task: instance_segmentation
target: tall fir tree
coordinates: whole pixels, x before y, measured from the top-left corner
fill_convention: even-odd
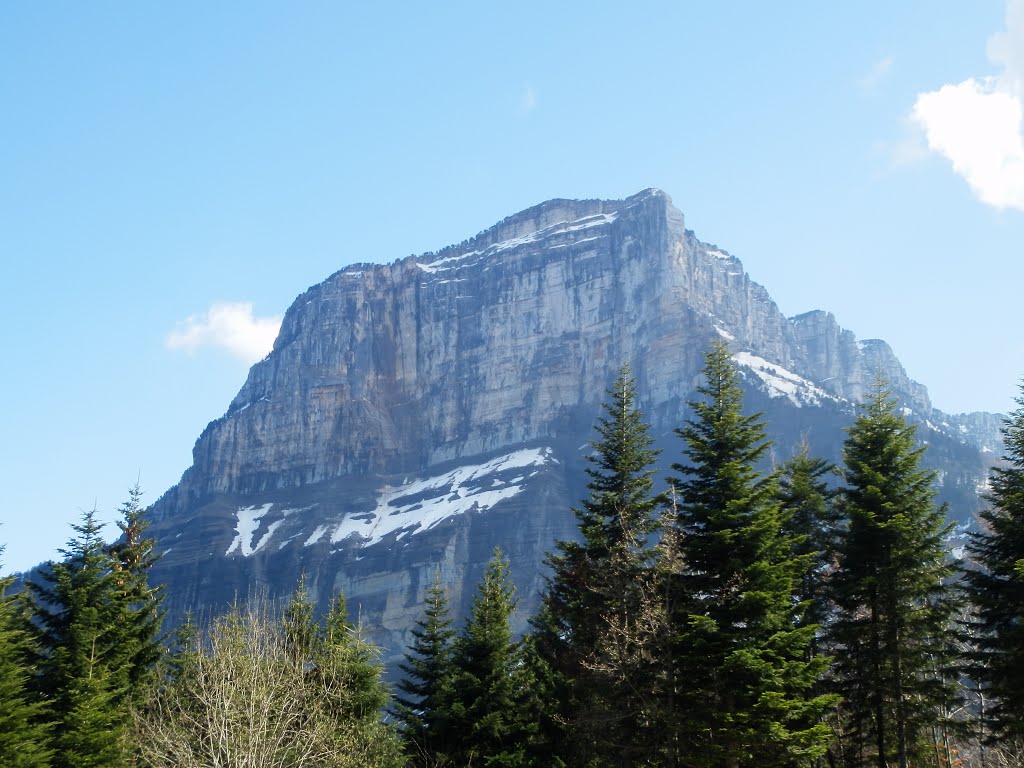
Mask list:
[[[797,600],[808,605],[801,620],[806,624],[817,624],[819,636],[829,621],[828,583],[834,568],[840,517],[834,503],[835,489],[826,479],[835,475],[835,467],[828,461],[811,455],[809,447],[805,440],[796,452],[783,466],[779,481],[779,499],[781,504],[784,533],[790,537],[794,554],[807,560],[808,566],[801,575],[796,594]],[[816,654],[818,644],[816,639],[809,650]]]
[[[282,617],[282,624],[286,648],[294,657],[308,660],[315,647],[318,633],[314,613],[314,606],[307,587],[306,577],[304,573],[300,575],[295,589],[285,607]]]
[[[548,561],[551,570],[541,615],[535,623],[540,651],[571,691],[561,695],[572,748],[568,756],[575,765],[636,759],[636,748],[644,741],[636,737],[645,720],[641,676],[643,672],[641,638],[637,629],[653,557],[653,537],[660,500],[653,492],[653,478],[658,451],[654,450],[649,428],[636,404],[636,386],[629,366],[622,367],[608,393],[587,468],[589,496],[575,510],[580,537],[578,541],[559,541]]]
[[[346,692],[334,702],[340,715],[361,723],[376,722],[389,699],[388,689],[383,680],[383,668],[380,661],[380,650],[364,637],[361,622],[353,624],[348,617],[347,603],[342,593],[336,593],[332,598],[325,621],[319,666],[325,670],[330,670],[338,684],[338,689]],[[388,739],[394,735],[389,731]]]
[[[380,650],[365,638],[360,623],[354,624],[348,620],[347,602],[340,592],[332,597],[322,630],[317,626],[312,633],[312,650],[309,675],[322,692],[316,705],[323,720],[337,723],[336,731],[337,751],[341,753],[352,751],[350,745],[360,745],[366,756],[355,764],[379,768],[394,767],[403,764],[399,736],[394,726],[381,721],[381,713],[389,702],[389,692],[383,678],[384,670],[380,660]],[[308,612],[301,608],[291,614],[293,621]],[[305,598],[304,588],[299,598]]]
[[[446,708],[451,727],[461,736],[450,757],[453,766],[478,765],[499,768],[518,768],[529,765],[528,744],[534,737],[536,726],[534,715],[524,707],[530,683],[518,643],[513,641],[510,619],[516,605],[515,590],[510,581],[508,561],[504,559],[500,549],[496,549],[476,594],[464,630],[455,641],[452,664],[455,672],[451,679]]]
[[[144,696],[146,687],[152,682],[155,669],[166,650],[160,634],[164,613],[161,606],[164,586],[150,587],[149,575],[160,556],[156,551],[156,540],[146,535],[149,524],[145,517],[146,510],[141,504],[142,492],[137,482],[129,491],[129,498],[119,509],[117,524],[122,536],[110,549],[116,594],[117,625],[121,635],[119,643],[131,698],[137,700]]]
[[[434,580],[426,596],[425,614],[412,631],[413,642],[399,668],[405,676],[397,687],[400,694],[396,697],[395,714],[401,725],[407,753],[413,765],[427,768],[444,763],[458,738],[458,734],[453,733],[448,720],[446,698],[450,690],[451,679],[454,672],[452,664],[453,642],[456,634],[449,613],[446,591],[441,583],[439,573],[435,573]]]
[[[539,649],[537,633],[527,633],[517,645],[521,668],[520,679],[524,694],[520,700],[521,717],[524,724],[525,748],[523,765],[547,768],[566,768],[571,764],[565,761],[567,724],[561,716],[558,702],[563,693],[562,680]]]
[[[114,578],[111,558],[101,535],[102,527],[93,510],[83,514],[82,522],[72,527],[76,534],[61,552],[65,560],[45,566],[40,573],[42,581],[28,582],[33,595],[38,634],[41,694],[50,700],[54,726],[54,765],[63,768],[112,768],[124,764],[125,757],[122,746],[130,686],[121,640],[118,588]]]
[[[835,656],[834,673],[845,716],[841,742],[849,766],[917,765],[934,753],[935,729],[944,729],[955,697],[954,649],[957,641],[952,620],[958,602],[950,578],[954,572],[946,542],[952,524],[947,522],[945,507],[935,504],[935,473],[920,466],[924,448],[915,443],[915,429],[898,412],[889,387],[880,380],[866,399],[844,445],[840,510],[848,523],[839,540],[839,565],[832,588],[837,614],[829,639]]]
[[[1015,399],[1018,407],[1006,420],[1003,430],[1006,452],[1003,465],[992,469],[990,489],[986,498],[988,506],[980,515],[983,524],[973,536],[968,551],[978,567],[967,572],[968,590],[977,624],[977,652],[971,675],[983,686],[986,698],[993,701],[985,710],[989,736],[999,740],[1024,742],[1024,384],[1022,394]]]
[[[674,678],[685,683],[688,707],[671,727],[666,764],[726,768],[788,766],[823,755],[830,734],[817,720],[830,699],[806,695],[824,672],[825,660],[806,656],[816,630],[813,625],[800,626],[800,606],[793,597],[809,559],[793,555],[791,539],[783,534],[776,476],[758,469],[770,446],[760,414],[744,415],[736,369],[724,344],[713,344],[706,356],[699,399],[690,403],[694,416],[676,431],[683,440],[686,462],[673,464],[678,538],[682,567],[675,575],[678,602],[673,622],[676,637]]]
[[[0,578],[0,765],[10,768],[49,768],[51,755],[49,727],[45,703],[32,695],[33,662],[34,656],[27,617],[14,596],[7,593],[13,581],[9,578]]]

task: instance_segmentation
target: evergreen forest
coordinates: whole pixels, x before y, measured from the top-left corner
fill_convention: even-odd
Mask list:
[[[936,502],[936,476],[921,463],[925,451],[883,380],[876,383],[846,435],[840,467],[814,457],[807,448],[777,461],[761,415],[746,413],[738,373],[724,344],[708,349],[700,386],[677,433],[678,455],[660,457],[640,408],[631,371],[623,367],[608,392],[587,457],[588,492],[574,510],[579,535],[553,545],[541,607],[521,637],[512,630],[517,597],[504,553],[496,549],[462,625],[455,625],[441,575],[436,575],[393,687],[386,684],[379,653],[338,594],[326,616],[316,616],[303,578],[283,603],[255,596],[218,616],[189,619],[170,633],[163,627],[162,590],[147,581],[158,556],[137,485],[119,511],[119,537],[108,543],[94,510],[83,514],[62,554],[17,585],[12,577],[0,580],[0,765],[4,768],[517,768],[534,765],[555,768],[1007,768],[1024,766],[1024,393],[1004,427],[1006,455],[992,476],[984,509],[960,560],[953,555],[948,510]],[[663,458],[672,469],[663,480],[655,470]]]

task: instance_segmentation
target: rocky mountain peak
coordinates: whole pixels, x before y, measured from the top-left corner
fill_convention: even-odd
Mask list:
[[[880,341],[860,342],[827,311],[787,318],[732,253],[699,240],[665,193],[651,188],[623,200],[551,200],[514,215],[458,245],[385,264],[352,264],[300,295],[287,311],[272,352],[255,365],[224,415],[203,430],[182,480],[154,505],[155,531],[166,549],[157,574],[171,583],[172,610],[221,605],[258,584],[284,595],[303,571],[322,602],[336,589],[344,590],[378,641],[399,652],[437,570],[446,578],[454,605],[463,607],[495,544],[510,554],[527,614],[543,587],[543,560],[555,540],[575,535],[571,508],[585,493],[584,455],[607,387],[622,363],[630,363],[637,380],[638,398],[669,463],[679,454],[673,430],[685,420],[709,340],[726,339],[746,384],[751,410],[764,410],[781,458],[806,436],[819,454],[837,460],[845,424],[879,372],[892,383],[905,408],[923,427],[943,477],[943,492],[963,520],[971,515],[992,448],[992,418],[947,416],[931,408],[925,388],[910,379],[888,345]]]

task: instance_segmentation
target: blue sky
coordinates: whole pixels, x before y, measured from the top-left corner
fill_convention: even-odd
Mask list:
[[[872,2],[688,3],[643,1],[608,3],[15,3],[0,4],[0,250],[2,258],[0,468],[5,500],[0,515],[5,571],[48,559],[70,534],[68,525],[94,504],[108,520],[137,477],[151,502],[177,480],[204,425],[223,413],[295,295],[353,261],[388,261],[462,240],[510,214],[551,197],[623,197],[653,185],[668,191],[699,237],[734,252],[788,315],[822,307],[860,338],[884,338],[944,411],[1009,410],[1024,368],[1024,325],[1019,319],[1024,243],[1024,0]]]

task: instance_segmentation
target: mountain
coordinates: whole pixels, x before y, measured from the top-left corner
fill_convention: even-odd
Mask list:
[[[859,341],[824,311],[786,318],[733,254],[697,239],[666,194],[651,188],[624,200],[552,200],[516,214],[459,245],[382,265],[350,265],[299,296],[288,310],[272,352],[254,367],[224,416],[209,424],[195,444],[192,467],[150,510],[162,553],[154,578],[169,584],[169,610],[215,610],[254,591],[286,596],[302,572],[322,608],[334,590],[343,590],[369,633],[393,657],[401,653],[436,570],[442,575],[454,606],[463,611],[496,544],[509,555],[520,595],[519,622],[532,613],[543,585],[543,559],[556,539],[574,535],[572,507],[585,493],[584,459],[605,391],[621,364],[629,362],[637,379],[640,406],[652,424],[667,466],[682,449],[672,430],[684,420],[709,340],[726,338],[748,389],[748,407],[765,412],[779,461],[805,436],[818,454],[836,460],[855,405],[880,373],[888,379],[929,448],[926,460],[939,471],[942,495],[959,521],[970,520],[988,467],[1000,450],[997,415],[946,415],[931,407],[925,387],[911,380],[884,341]]]

